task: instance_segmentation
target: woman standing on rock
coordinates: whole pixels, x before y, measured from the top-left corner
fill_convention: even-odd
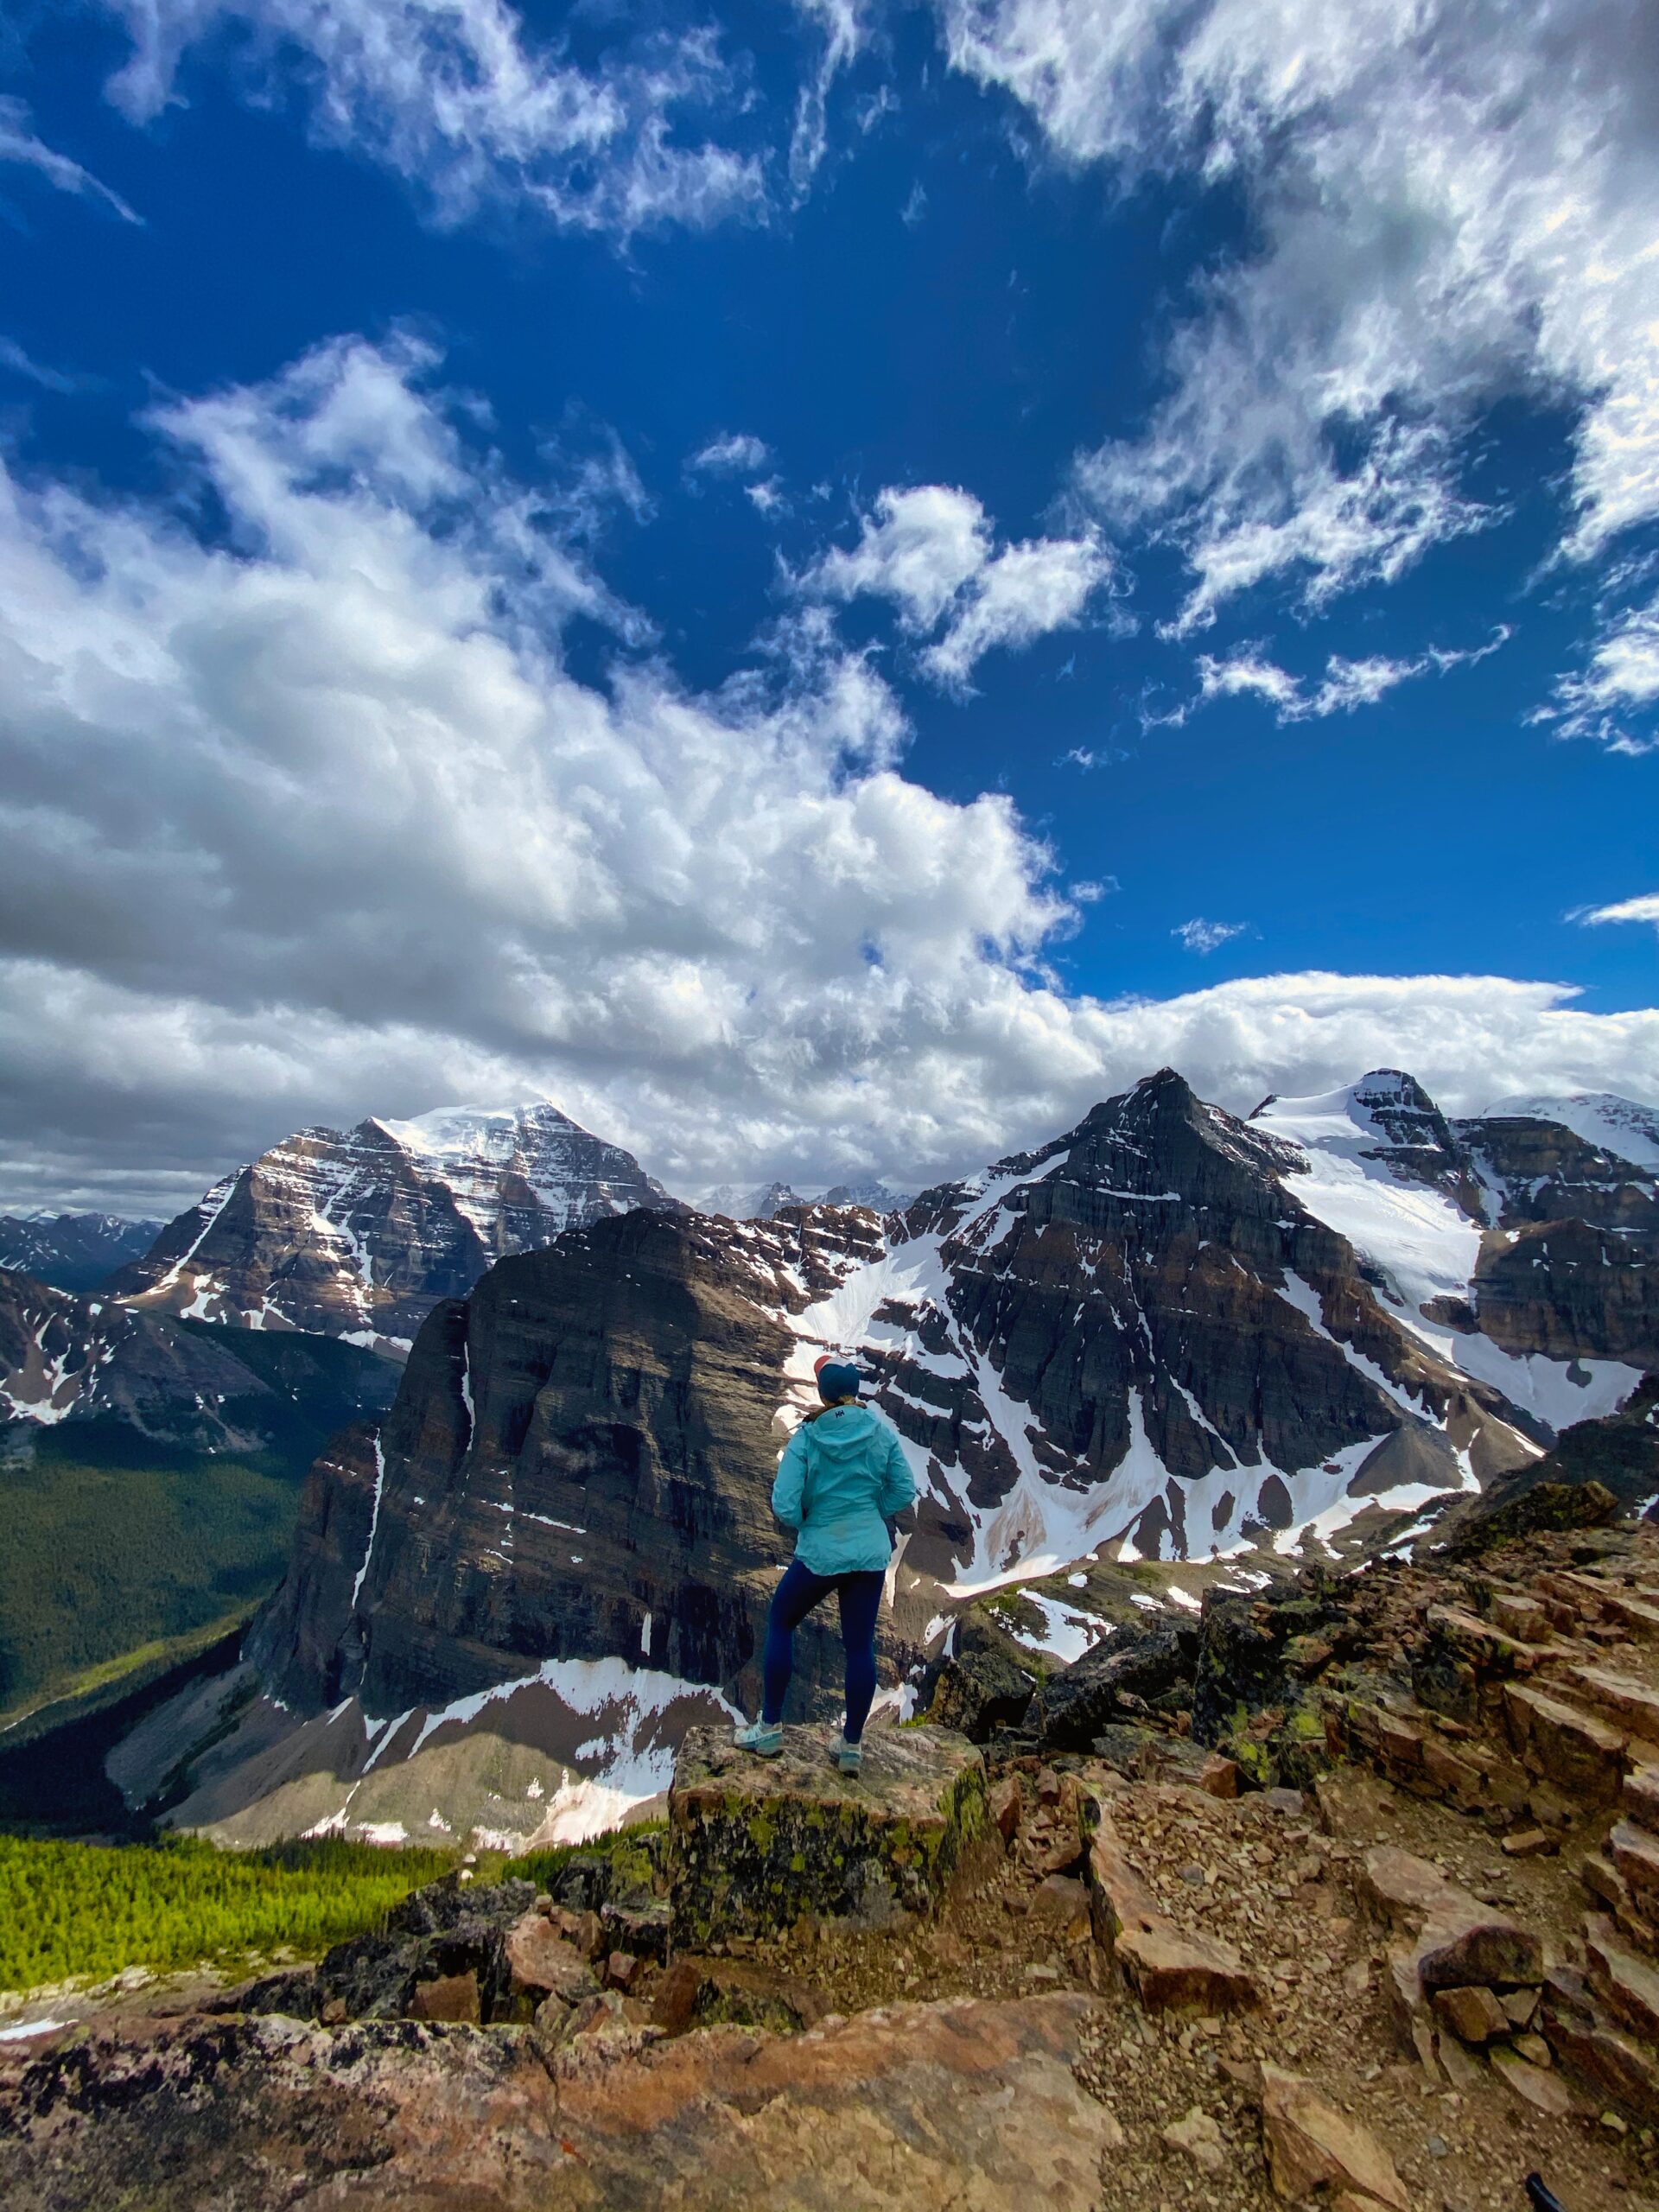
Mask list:
[[[893,1543],[887,1523],[915,1500],[916,1490],[899,1437],[886,1421],[859,1402],[857,1370],[827,1355],[814,1363],[822,1405],[804,1416],[782,1455],[771,1499],[776,1518],[798,1533],[796,1552],[772,1600],[764,1656],[762,1717],[736,1734],[738,1747],[770,1757],[782,1749],[782,1712],[792,1670],[792,1637],[801,1620],[833,1590],[838,1597],[845,1659],[846,1720],[830,1755],[843,1774],[860,1772],[861,1733],[876,1688],[875,1627]]]

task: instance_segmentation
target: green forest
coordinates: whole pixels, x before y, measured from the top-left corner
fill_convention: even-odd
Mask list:
[[[361,1348],[296,1332],[275,1336],[191,1322],[182,1325],[229,1351],[249,1372],[250,1396],[227,1408],[263,1440],[257,1448],[231,1457],[151,1440],[135,1427],[107,1418],[41,1430],[23,1422],[0,1428],[0,1719],[77,1686],[88,1670],[249,1610],[278,1582],[286,1567],[303,1479],[311,1462],[340,1426],[389,1405],[400,1370]]]
[[[71,1681],[87,1669],[157,1639],[171,1638],[219,1619],[271,1589],[283,1571],[298,1507],[298,1479],[245,1464],[171,1452],[168,1465],[131,1464],[137,1452],[98,1459],[73,1457],[76,1439],[65,1437],[67,1450],[0,1463],[0,1507],[6,1534],[0,1548],[0,1715]]]
[[[411,1890],[437,1878],[454,1863],[454,1854],[418,1849],[388,1850],[331,1838],[296,1841],[258,1852],[234,1854],[189,1838],[153,1846],[108,1847],[0,1835],[0,1989],[25,1989],[79,1975],[100,1980],[132,1965],[165,1972],[209,1961],[261,1959],[284,1947],[308,1959],[373,1925]]]

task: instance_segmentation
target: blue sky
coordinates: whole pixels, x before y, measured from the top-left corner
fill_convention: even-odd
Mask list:
[[[1643,123],[1659,54],[1637,7],[1556,6],[1376,8],[1036,0],[516,12],[491,0],[137,0],[18,16],[0,59],[0,431],[10,493],[0,561],[0,1101],[10,1202],[167,1203],[296,1123],[547,1088],[685,1186],[729,1174],[938,1173],[1037,1135],[1166,1058],[1229,1105],[1403,1063],[1460,1109],[1518,1090],[1659,1090],[1654,993],[1659,548],[1659,165]]]

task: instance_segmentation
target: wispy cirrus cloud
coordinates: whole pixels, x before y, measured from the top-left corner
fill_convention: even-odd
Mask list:
[[[698,229],[762,212],[767,196],[762,156],[717,135],[719,126],[736,126],[743,106],[743,71],[727,58],[718,34],[707,25],[628,40],[589,68],[573,62],[561,42],[536,41],[505,0],[105,0],[130,32],[133,52],[109,84],[110,98],[136,124],[150,121],[168,105],[187,54],[228,28],[243,37],[236,65],[257,97],[290,92],[304,103],[315,138],[379,163],[423,194],[436,221],[453,226],[494,202],[527,207],[563,229],[606,233],[625,243],[639,232],[674,226]]]
[[[1562,737],[1593,739],[1614,752],[1634,755],[1653,751],[1659,743],[1649,717],[1659,700],[1659,598],[1646,605],[1627,609],[1605,619],[1584,669],[1560,680],[1552,702],[1541,711],[1538,719],[1555,723]]]
[[[0,162],[21,165],[36,171],[58,190],[89,199],[104,205],[125,221],[137,226],[142,219],[126,201],[79,163],[44,143],[35,130],[29,105],[15,96],[0,95]]]
[[[1501,625],[1486,645],[1476,648],[1451,650],[1434,648],[1409,659],[1375,654],[1351,658],[1336,653],[1328,657],[1323,678],[1313,686],[1269,659],[1262,646],[1247,646],[1225,658],[1201,654],[1197,664],[1201,690],[1196,705],[1222,697],[1257,696],[1271,706],[1281,724],[1319,718],[1375,704],[1401,683],[1431,672],[1444,673],[1455,667],[1483,660],[1507,642],[1511,632]],[[1160,718],[1165,722],[1185,721],[1191,708],[1179,708]]]
[[[690,455],[684,466],[693,474],[721,476],[758,476],[770,467],[772,456],[767,442],[751,432],[721,432],[709,438],[703,446]]]
[[[914,638],[932,637],[917,653],[923,672],[946,690],[965,690],[976,663],[995,646],[1016,648],[1083,621],[1094,598],[1109,587],[1116,570],[1111,551],[1097,531],[999,544],[993,523],[975,495],[955,486],[926,485],[882,490],[861,521],[858,542],[850,548],[831,547],[795,581],[807,596],[844,601],[865,594],[886,599],[898,609],[901,626]]]

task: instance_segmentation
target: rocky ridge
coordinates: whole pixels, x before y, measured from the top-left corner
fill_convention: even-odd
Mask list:
[[[445,1109],[409,1121],[369,1118],[347,1133],[321,1127],[299,1131],[220,1183],[163,1230],[147,1255],[111,1280],[110,1290],[143,1308],[254,1328],[313,1330],[402,1353],[439,1300],[464,1295],[497,1258],[545,1245],[563,1230],[641,1206],[675,1211],[678,1204],[625,1151],[586,1131],[545,1101],[512,1110]]]
[[[10,2045],[0,2057],[0,2173],[19,2212],[106,2202],[118,2184],[181,2209],[420,2202],[435,2212],[537,2207],[821,2207],[828,2195],[874,2208],[1055,2206],[1097,2212],[1185,2202],[1250,2212],[1285,2204],[1501,2212],[1535,2171],[1573,2212],[1614,2212],[1659,2186],[1659,2023],[1650,2000],[1658,1793],[1643,1698],[1659,1705],[1659,1531],[1611,1522],[1484,1535],[1456,1556],[1305,1578],[1287,1591],[1208,1601],[1193,1644],[1146,1654],[1138,1719],[1104,1719],[1086,1749],[995,1741],[982,1753],[944,1730],[877,1727],[865,1778],[849,1785],[803,1731],[785,1770],[694,1743],[675,1782],[667,1827],[488,1878],[467,1865],[324,1960],[170,2012],[167,1995]],[[955,1828],[946,1883],[900,1897],[855,1870],[895,1866],[930,1817]],[[1533,1504],[1535,1516],[1596,1520],[1612,1503],[1585,1491]],[[752,1859],[734,1918],[722,1825]],[[1580,1755],[1598,1714],[1609,1732],[1595,1764]],[[1612,1674],[1626,1685],[1616,1707],[1586,1678]]]

